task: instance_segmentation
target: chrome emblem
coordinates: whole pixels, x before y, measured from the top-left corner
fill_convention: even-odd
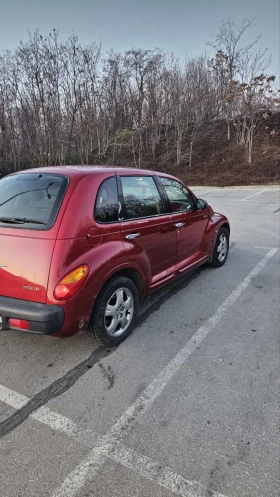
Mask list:
[[[0,264],[0,268],[9,267],[8,265]]]

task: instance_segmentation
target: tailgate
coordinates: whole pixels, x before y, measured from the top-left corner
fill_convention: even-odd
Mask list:
[[[46,303],[46,297],[50,266],[55,242],[55,240],[15,236],[11,236],[4,234],[0,234],[0,295],[8,297],[31,301],[42,303]]]

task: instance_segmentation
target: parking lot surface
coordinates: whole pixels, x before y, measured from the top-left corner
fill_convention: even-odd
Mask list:
[[[206,200],[215,210],[228,216],[231,223],[230,253],[226,264],[220,269],[203,267],[154,294],[142,304],[137,326],[127,340],[116,349],[110,351],[98,346],[82,335],[63,340],[34,336],[18,332],[1,332],[0,340],[0,497],[153,497],[278,497],[280,492],[279,475],[279,388],[279,283],[280,201],[279,188],[266,186],[250,188],[192,188],[197,196]]]

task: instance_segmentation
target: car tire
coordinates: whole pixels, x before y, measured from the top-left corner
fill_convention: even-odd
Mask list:
[[[87,332],[89,336],[105,347],[114,347],[120,344],[131,332],[133,328],[137,314],[139,303],[139,297],[137,289],[133,281],[127,277],[121,276],[116,276],[107,282],[102,289],[95,303],[91,318]]]
[[[214,249],[213,250],[211,261],[210,260],[209,265],[216,268],[220,267],[224,265],[228,256],[229,246],[229,234],[227,229],[223,227],[219,230],[217,237]]]

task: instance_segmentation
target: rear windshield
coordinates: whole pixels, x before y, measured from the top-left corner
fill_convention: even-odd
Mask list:
[[[18,228],[42,230],[50,229],[53,225],[55,221],[68,184],[68,180],[65,176],[46,174],[23,173],[4,177],[0,182],[0,227],[8,226]]]

